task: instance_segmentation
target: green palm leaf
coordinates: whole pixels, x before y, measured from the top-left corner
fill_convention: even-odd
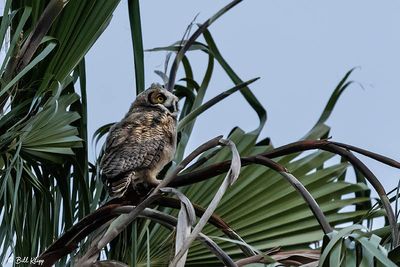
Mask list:
[[[104,1],[70,0],[64,8],[64,1],[7,1],[0,27],[0,40],[2,45],[7,29],[11,32],[10,43],[7,48],[4,60],[1,64],[0,107],[2,111],[0,119],[0,153],[1,157],[0,172],[0,202],[2,250],[0,254],[0,265],[3,265],[9,254],[35,257],[67,228],[90,211],[94,183],[89,176],[86,102],[85,75],[83,57],[109,23],[113,11],[119,2],[118,0]],[[80,91],[73,85],[79,78],[80,84]],[[58,264],[65,267],[65,259]],[[43,12],[48,12],[43,16],[49,20],[42,19]]]
[[[229,223],[232,228],[236,230],[245,241],[258,249],[263,250],[278,246],[296,246],[307,245],[322,238],[323,233],[313,215],[301,197],[282,179],[280,175],[269,169],[259,166],[248,166],[243,168],[239,179],[225,195],[216,212]],[[331,223],[335,225],[364,217],[368,210],[339,212],[344,208],[368,201],[370,198],[343,197],[350,193],[365,191],[369,188],[362,184],[355,184],[338,180],[341,175],[349,166],[345,163],[339,163],[326,168],[321,168],[327,160],[331,159],[333,155],[327,152],[315,152],[307,156],[293,155],[280,158],[278,162],[287,167],[308,189],[317,201]],[[208,204],[221,181],[222,177],[218,177],[186,187],[183,191],[193,203],[203,206]],[[255,138],[237,128],[229,137],[236,143],[242,156],[254,154],[260,151],[268,151],[271,147],[255,146]],[[218,266],[219,262],[199,243],[194,243],[190,250],[187,265],[191,266],[212,265]],[[168,255],[163,254],[161,258],[157,251],[161,251],[166,248],[160,248],[157,244],[169,235],[169,231],[154,224],[150,229],[150,236],[154,237],[151,241],[151,251],[155,251],[154,261],[166,260]],[[241,252],[233,243],[219,241],[217,243],[231,256],[240,258]],[[228,159],[229,152],[222,150],[213,157],[213,163]],[[222,236],[214,227],[209,227],[205,230],[205,234],[212,236]],[[323,127],[318,131],[311,134],[323,136],[329,128]],[[143,255],[146,251],[138,250],[139,255]],[[254,141],[249,144],[249,139]]]

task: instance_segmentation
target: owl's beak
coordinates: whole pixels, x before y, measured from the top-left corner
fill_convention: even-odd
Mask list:
[[[179,111],[178,102],[179,101],[174,101],[174,112],[178,112]]]
[[[178,105],[177,101],[172,101],[170,105],[168,106],[167,107],[168,110],[173,114],[177,113],[178,111]]]

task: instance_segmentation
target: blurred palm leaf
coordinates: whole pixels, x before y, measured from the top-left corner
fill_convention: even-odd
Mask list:
[[[70,105],[79,99],[79,95],[74,94],[60,96],[59,99],[50,98],[48,103],[45,104],[42,110],[33,116],[22,129],[21,141],[22,143],[22,151],[35,157],[55,161],[57,158],[52,153],[68,155],[74,155],[72,148],[80,147],[82,139],[78,137],[78,131],[75,127],[71,126],[71,123],[79,119],[79,114],[75,112],[70,112],[66,110]]]
[[[0,42],[5,52],[5,57],[1,64],[0,107],[2,111],[0,119],[0,157],[0,186],[1,246],[0,261],[2,266],[8,255],[21,255],[35,257],[54,241],[55,237],[89,212],[94,192],[93,181],[89,175],[88,153],[85,75],[83,57],[106,27],[119,0],[102,1],[60,0],[43,1],[15,0],[6,2],[0,28]],[[6,36],[10,36],[10,43],[5,42]],[[64,266],[65,260],[58,264]],[[79,80],[79,86],[74,85]]]
[[[348,267],[365,266],[382,266],[393,267],[397,266],[388,257],[388,252],[381,244],[381,238],[368,232],[362,225],[355,224],[335,232],[328,234],[329,238],[325,248],[320,259],[319,266],[344,266]],[[360,231],[362,230],[367,232]]]

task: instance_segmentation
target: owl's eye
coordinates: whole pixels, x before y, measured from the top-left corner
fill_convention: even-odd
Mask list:
[[[159,95],[156,100],[157,100],[157,103],[161,103],[160,104],[164,102],[165,100],[165,98],[163,96]]]
[[[153,93],[150,97],[150,99],[151,103],[156,104],[163,104],[165,102],[166,98],[163,94],[159,94]]]

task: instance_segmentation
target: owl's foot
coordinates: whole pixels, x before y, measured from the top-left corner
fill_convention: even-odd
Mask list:
[[[130,177],[126,177],[124,178],[114,182],[110,183],[109,188],[109,193],[111,197],[120,197],[124,195],[128,188],[130,183],[131,183],[131,179]]]

